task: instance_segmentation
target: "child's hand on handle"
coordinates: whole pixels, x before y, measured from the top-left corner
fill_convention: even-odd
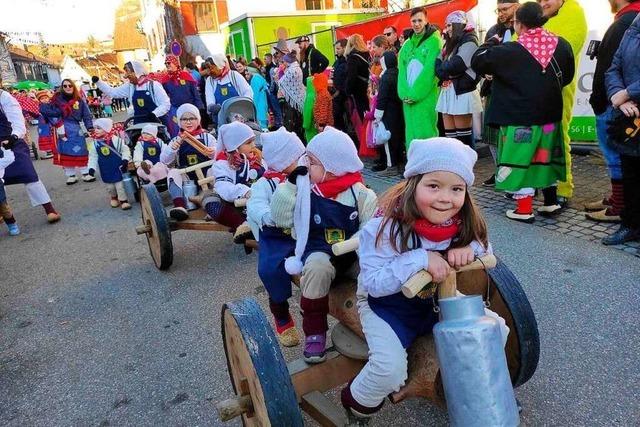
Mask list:
[[[308,174],[308,168],[305,166],[298,166],[288,175],[287,180],[291,183],[295,185],[296,185],[296,181],[298,176],[304,176]]]
[[[475,258],[475,254],[473,250],[470,245],[465,247],[460,248],[450,249],[447,253],[447,259],[450,266],[456,269],[460,268],[473,262]]]
[[[451,270],[451,268],[449,264],[439,253],[431,251],[427,251],[428,261],[428,266],[427,271],[432,277],[432,281],[435,283],[439,283],[444,281],[448,276]]]
[[[176,138],[170,142],[170,148],[175,151],[177,151],[180,147],[183,141],[181,138]]]

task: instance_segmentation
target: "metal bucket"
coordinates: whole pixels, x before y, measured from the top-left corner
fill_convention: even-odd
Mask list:
[[[129,172],[125,172],[122,174],[123,180],[123,185],[129,201],[133,201],[136,200],[135,196],[137,192],[137,187],[136,183]]]
[[[197,196],[198,192],[198,187],[195,181],[191,180],[183,180],[183,191],[184,197],[186,204],[187,210],[193,210],[197,208],[195,204],[189,200],[189,197]]]

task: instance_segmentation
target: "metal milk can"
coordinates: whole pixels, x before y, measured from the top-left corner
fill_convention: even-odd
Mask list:
[[[193,210],[197,208],[195,204],[189,200],[189,197],[197,196],[198,192],[198,187],[194,180],[183,180],[183,192],[186,204],[187,210]]]
[[[451,426],[477,427],[500,426],[517,426],[520,420],[502,341],[500,328],[498,320],[485,315],[482,296],[474,295],[439,299],[441,319],[435,326],[433,330]]]

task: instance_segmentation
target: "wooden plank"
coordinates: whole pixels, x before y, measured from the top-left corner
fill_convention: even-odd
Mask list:
[[[229,231],[229,227],[220,224],[212,221],[192,220],[184,220],[186,221],[175,222],[175,230],[183,230],[206,231],[216,231],[227,232]]]
[[[347,358],[334,351],[330,351],[327,355],[327,360],[319,364],[308,364],[301,359],[291,362],[288,366],[299,403],[301,401],[301,397],[313,391],[325,392],[349,381],[361,370],[365,362]]]
[[[323,427],[341,427],[347,425],[348,419],[343,409],[337,406],[321,393],[317,391],[314,391],[303,396],[302,396],[300,405],[303,410]]]
[[[181,174],[184,174],[210,166],[214,164],[215,160],[208,160],[210,161],[203,162],[196,165],[190,166],[186,168],[176,170]]]

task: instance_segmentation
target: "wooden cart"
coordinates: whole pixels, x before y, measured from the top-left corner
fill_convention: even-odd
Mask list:
[[[236,395],[216,404],[220,419],[226,421],[240,416],[244,426],[303,426],[301,409],[322,426],[342,426],[346,421],[345,413],[322,393],[347,383],[362,369],[368,357],[368,350],[357,313],[355,292],[356,284],[352,279],[336,278],[329,296],[330,314],[341,322],[330,331],[333,345],[329,348],[326,362],[314,365],[308,364],[301,359],[286,364],[271,326],[254,298],[246,298],[225,304],[222,309],[222,334],[231,382]],[[518,281],[503,262],[498,261],[494,268],[461,272],[457,276],[453,274],[437,291],[440,297],[455,295],[456,290],[468,295],[483,295],[486,304],[503,318],[510,329],[505,351],[513,385],[517,387],[529,380],[536,370],[539,356],[539,338],[536,320],[525,294]],[[422,397],[445,409],[446,405],[433,336],[419,337],[408,351],[409,377],[404,387],[389,397],[394,404],[411,397]],[[403,289],[404,295],[415,295],[427,282],[423,271],[422,277],[413,277]]]

